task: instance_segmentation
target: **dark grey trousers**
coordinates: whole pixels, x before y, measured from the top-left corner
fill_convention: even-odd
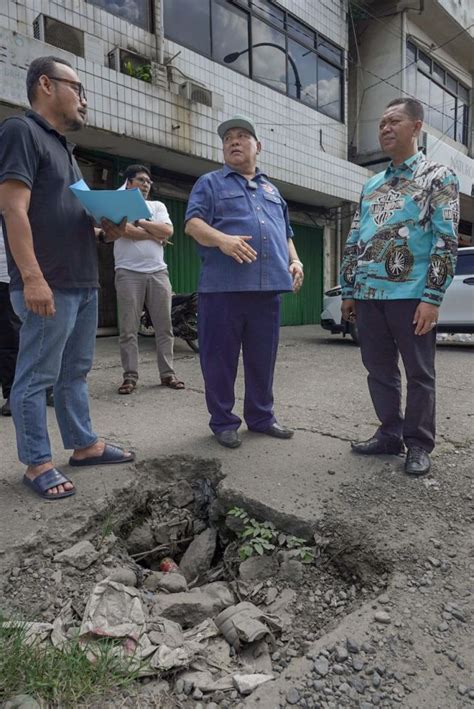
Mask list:
[[[368,372],[368,387],[377,416],[381,424],[375,436],[402,439],[407,447],[418,446],[430,453],[434,447],[435,435],[435,366],[436,334],[434,330],[423,336],[414,336],[413,315],[420,300],[416,299],[356,301],[356,310],[362,360]],[[400,354],[407,378],[407,392],[405,414],[401,413],[401,377],[398,364]]]

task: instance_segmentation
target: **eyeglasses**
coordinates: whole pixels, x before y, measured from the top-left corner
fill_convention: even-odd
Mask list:
[[[57,77],[51,76],[47,76],[51,80],[69,84],[73,89],[77,95],[80,100],[83,101],[87,100],[85,90],[83,84],[80,82],[78,82],[64,78]]]
[[[134,177],[129,179],[132,182],[138,182],[139,184],[146,185],[150,187],[151,187],[153,183],[150,179],[142,177]]]

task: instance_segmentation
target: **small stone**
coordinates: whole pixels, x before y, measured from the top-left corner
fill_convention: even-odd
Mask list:
[[[355,654],[359,653],[359,645],[353,640],[347,637],[346,644],[348,650],[351,654]]]
[[[463,659],[462,658],[458,658],[456,663],[459,668],[463,670],[464,668],[465,670],[465,663]]]
[[[314,663],[313,668],[316,673],[323,677],[327,675],[329,671],[329,664],[327,659],[320,655]]]
[[[367,684],[365,680],[359,677],[356,677],[353,681],[352,683],[353,687],[359,694],[363,694],[367,688]]]
[[[183,694],[184,692],[184,680],[180,678],[176,681],[175,686],[175,692],[178,694]]]
[[[300,695],[297,689],[293,687],[287,691],[286,696],[286,700],[288,704],[293,705],[297,704],[300,700]]]
[[[438,630],[441,632],[446,632],[449,628],[449,626],[447,622],[443,621],[438,626]]]
[[[356,657],[358,658],[353,658],[352,663],[353,669],[358,672],[362,670],[364,667],[365,663],[363,659]]]
[[[184,682],[183,691],[185,695],[189,695],[192,691],[193,687],[193,682],[189,680],[184,680]]]
[[[390,624],[391,622],[391,618],[389,614],[385,611],[376,611],[374,615],[374,618],[377,623],[384,624]]]
[[[458,693],[462,696],[463,696],[467,693],[468,689],[465,685],[461,684],[459,684],[457,689]]]
[[[344,666],[338,663],[335,663],[332,668],[332,670],[335,674],[340,675],[344,674],[345,670]]]
[[[198,688],[197,688],[193,691],[192,698],[196,700],[201,700],[203,697],[204,696],[202,691]]]
[[[278,562],[274,556],[268,556],[254,556],[242,562],[239,567],[239,574],[241,579],[247,582],[260,581],[271,577],[278,573]]]
[[[375,671],[372,676],[372,683],[373,687],[377,688],[380,686],[381,682],[381,678],[379,674]]]
[[[241,695],[247,695],[251,693],[259,686],[273,679],[273,675],[269,674],[257,673],[255,674],[235,674],[232,678],[234,685]]]
[[[126,567],[121,567],[112,570],[108,574],[107,578],[112,581],[131,587],[137,587],[137,578],[135,573],[133,570]]]
[[[336,646],[335,654],[337,662],[345,662],[348,658],[348,651],[345,647],[341,646]]]
[[[442,565],[441,564],[440,560],[434,557],[428,557],[428,561],[433,567],[438,568]]]

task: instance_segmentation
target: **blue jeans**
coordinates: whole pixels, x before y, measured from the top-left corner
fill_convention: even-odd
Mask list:
[[[54,386],[54,400],[56,417],[65,449],[82,449],[94,444],[98,437],[93,431],[90,419],[86,378],[92,366],[97,325],[97,288],[76,288],[72,289],[53,289],[56,312],[52,318],[39,316],[26,309],[22,291],[15,290],[10,293],[13,307],[21,321],[20,340],[15,378],[10,397],[11,408],[16,431],[19,460],[26,465],[39,465],[53,459],[47,428],[46,388]]]

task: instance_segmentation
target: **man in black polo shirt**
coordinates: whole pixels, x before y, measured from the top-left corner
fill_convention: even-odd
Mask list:
[[[11,299],[15,311],[21,320],[20,345],[10,402],[16,431],[19,458],[27,467],[23,481],[43,498],[50,500],[70,496],[75,492],[73,483],[53,465],[47,427],[45,390],[53,384],[56,415],[65,449],[74,449],[69,465],[78,466],[128,462],[134,459],[134,455],[99,439],[91,427],[86,378],[92,364],[97,322],[98,271],[95,232],[91,219],[68,187],[82,177],[64,133],[79,130],[86,122],[87,103],[83,87],[69,62],[53,57],[41,57],[31,63],[27,76],[27,95],[33,110],[5,120],[0,127],[0,211],[2,215],[9,264]],[[104,222],[103,227],[112,240],[121,235],[122,228]]]

